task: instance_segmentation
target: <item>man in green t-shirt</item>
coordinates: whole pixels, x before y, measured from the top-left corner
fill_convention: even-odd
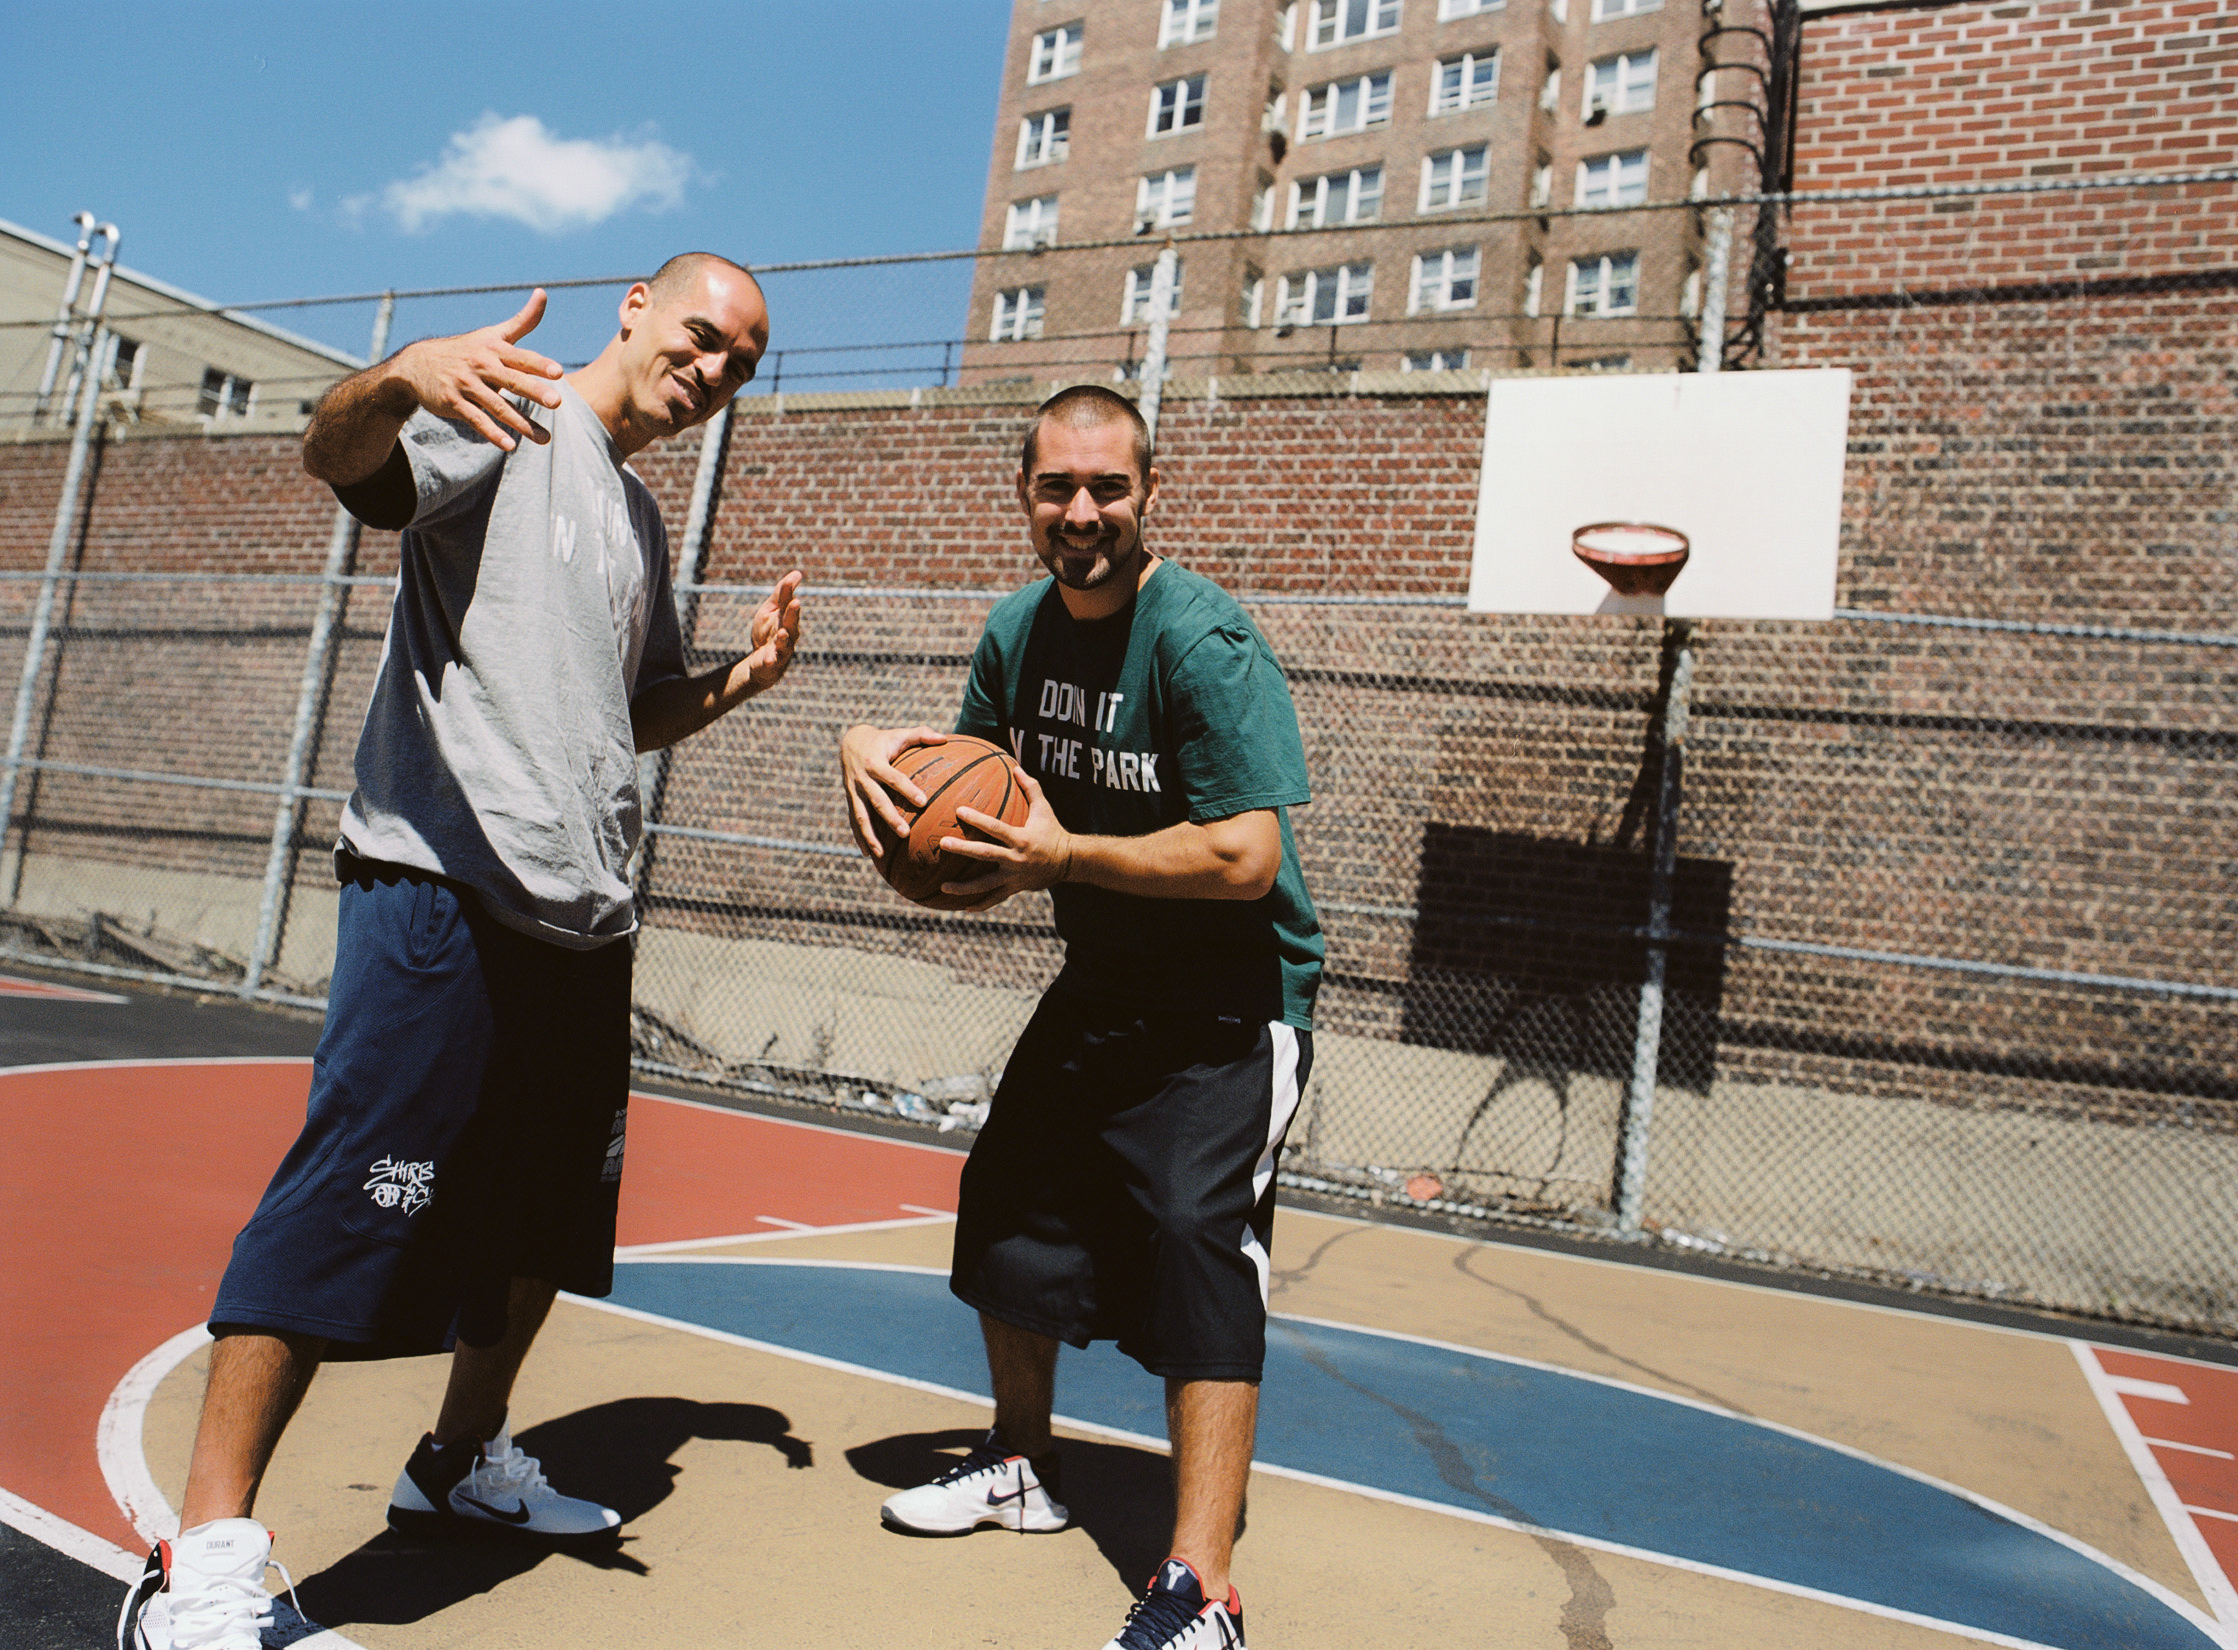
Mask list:
[[[888,1499],[883,1521],[906,1533],[959,1534],[988,1523],[1031,1532],[1065,1528],[1050,1421],[1058,1344],[1110,1339],[1166,1383],[1177,1500],[1172,1552],[1112,1642],[1119,1650],[1241,1650],[1241,1606],[1228,1572],[1250,1462],[1263,1357],[1275,1162],[1311,1066],[1311,1012],[1324,952],[1285,811],[1310,799],[1298,723],[1279,664],[1243,609],[1215,584],[1147,551],[1142,526],[1159,497],[1148,432],[1129,400],[1086,385],[1045,402],[1025,438],[1017,486],[1036,554],[1051,574],[996,604],[974,655],[955,731],[995,741],[1013,754],[1032,811],[1020,827],[966,809],[959,815],[985,839],[947,838],[945,848],[983,863],[984,874],[946,888],[982,909],[1029,889],[1049,889],[1067,961],[1015,1047],[963,1177],[951,1288],[980,1313],[997,1407],[988,1440],[942,1477]],[[935,730],[855,727],[842,742],[851,824],[866,856],[883,853],[873,816],[905,836],[894,795],[922,807],[923,794],[891,764],[905,748],[942,740]]]

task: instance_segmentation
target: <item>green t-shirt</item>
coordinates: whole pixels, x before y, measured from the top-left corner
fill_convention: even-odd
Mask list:
[[[996,604],[975,652],[955,731],[1003,744],[1041,785],[1066,829],[1085,834],[1139,837],[1184,821],[1202,824],[1265,808],[1277,811],[1283,858],[1275,886],[1257,901],[1145,898],[1074,883],[1052,888],[1057,930],[1068,946],[1059,988],[1136,1008],[1189,1008],[1308,1027],[1325,953],[1320,927],[1303,882],[1286,808],[1311,800],[1302,743],[1289,689],[1273,653],[1238,603],[1217,585],[1168,561],[1155,569],[1128,610],[1085,624],[1071,618],[1053,581],[1039,581]]]

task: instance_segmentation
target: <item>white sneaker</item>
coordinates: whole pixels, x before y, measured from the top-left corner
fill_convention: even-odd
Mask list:
[[[609,1542],[618,1538],[621,1515],[595,1502],[563,1495],[548,1485],[538,1460],[511,1443],[508,1421],[491,1441],[474,1450],[463,1443],[437,1450],[430,1435],[424,1436],[398,1479],[387,1514],[390,1527],[413,1536],[442,1538],[485,1533],[511,1536],[550,1546]]]
[[[209,1521],[157,1546],[119,1614],[118,1650],[259,1650],[262,1632],[275,1624],[275,1601],[263,1584],[267,1568],[279,1568],[292,1593],[292,1578],[270,1559],[272,1534],[252,1518]]]
[[[881,1521],[889,1528],[914,1535],[961,1535],[988,1524],[1023,1533],[1051,1533],[1069,1526],[1069,1510],[1054,1498],[1058,1486],[1057,1457],[1053,1450],[1037,1462],[1010,1450],[997,1431],[990,1431],[985,1441],[953,1467],[929,1483],[893,1495],[882,1504]]]
[[[1178,1557],[1167,1558],[1133,1607],[1119,1633],[1103,1650],[1244,1650],[1242,1608],[1239,1594],[1231,1587],[1226,1600],[1208,1601],[1193,1567]]]

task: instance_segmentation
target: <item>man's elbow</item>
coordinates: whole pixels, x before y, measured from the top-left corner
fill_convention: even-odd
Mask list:
[[[1241,901],[1254,901],[1265,897],[1273,888],[1281,870],[1282,850],[1279,826],[1269,829],[1252,829],[1234,834],[1231,840],[1223,845],[1221,876],[1223,897]]]

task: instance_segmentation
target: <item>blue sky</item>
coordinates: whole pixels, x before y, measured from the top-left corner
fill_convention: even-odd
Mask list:
[[[220,301],[623,273],[692,245],[758,262],[956,248],[976,241],[1009,0],[662,0],[657,4],[331,3],[125,4],[88,12],[51,4],[12,7],[0,70],[0,216],[61,239],[82,207],[121,225],[124,262]],[[960,330],[968,264],[772,289],[778,348],[790,342],[952,336]],[[538,343],[569,360],[589,355],[604,336],[618,291],[558,298]],[[397,339],[494,320],[515,300],[485,298],[404,305]],[[371,307],[276,312],[269,318],[358,353],[364,351]]]

